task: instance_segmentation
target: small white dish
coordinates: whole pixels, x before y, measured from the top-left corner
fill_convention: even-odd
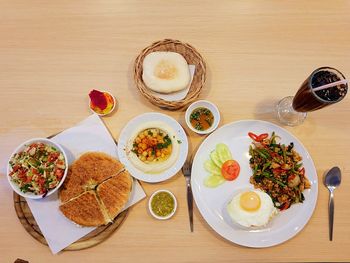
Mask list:
[[[63,183],[67,175],[68,169],[68,163],[66,154],[62,147],[60,145],[49,139],[43,138],[35,138],[28,140],[19,145],[14,151],[9,159],[7,166],[7,179],[13,190],[18,194],[26,198],[35,199],[40,199],[48,196],[52,194],[58,190]],[[66,166],[63,177],[62,178],[58,185],[53,189],[49,191],[45,194],[39,195],[35,195],[34,193],[26,192],[28,193],[23,193],[20,189],[18,185],[12,181],[9,175],[11,171],[10,161],[13,156],[17,153],[25,149],[26,146],[36,142],[40,142],[54,147],[57,149],[63,154],[65,162],[65,166]]]
[[[171,192],[168,190],[162,189],[153,193],[149,199],[148,204],[149,211],[151,215],[155,218],[159,220],[166,220],[171,218],[175,213],[177,209],[177,201],[175,195]],[[153,199],[156,194],[160,193],[163,192],[170,194],[174,201],[174,208],[172,212],[169,215],[165,216],[160,216],[156,214],[153,212],[151,204]]]
[[[106,93],[111,96],[111,97],[113,100],[113,106],[111,110],[107,113],[99,113],[93,110],[91,106],[91,100],[89,97],[89,108],[91,112],[97,114],[99,116],[105,116],[111,114],[114,110],[116,106],[116,100],[115,98],[110,92],[106,91],[102,91],[100,92]]]
[[[214,131],[218,126],[220,122],[220,113],[216,105],[211,102],[204,100],[200,100],[191,104],[187,109],[185,115],[185,120],[188,127],[194,132],[201,135],[206,134],[208,134]],[[195,129],[192,125],[190,121],[190,117],[192,112],[196,109],[199,108],[203,108],[201,107],[209,109],[212,113],[214,118],[213,124],[208,129],[203,131]]]
[[[122,130],[119,137],[118,142],[118,155],[121,161],[125,166],[127,170],[131,173],[133,177],[142,181],[150,183],[156,183],[164,181],[170,178],[179,172],[186,160],[188,153],[188,141],[187,136],[181,125],[177,121],[171,117],[167,115],[159,113],[153,112],[142,114],[130,120]],[[128,155],[129,154],[128,145],[130,137],[135,130],[141,125],[150,122],[161,122],[171,127],[174,131],[179,144],[179,151],[177,159],[175,163],[165,170],[161,172],[157,173],[148,173],[144,172],[139,169],[129,160]]]

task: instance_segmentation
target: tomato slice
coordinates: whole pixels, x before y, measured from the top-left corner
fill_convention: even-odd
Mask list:
[[[222,164],[221,172],[223,176],[226,180],[231,181],[237,178],[239,174],[240,170],[240,167],[237,161],[233,160],[229,160],[225,162],[224,162],[223,166]]]

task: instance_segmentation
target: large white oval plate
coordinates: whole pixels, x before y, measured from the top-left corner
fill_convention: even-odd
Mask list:
[[[158,113],[145,113],[134,118],[128,122],[121,132],[118,142],[118,153],[120,160],[126,167],[131,174],[136,178],[142,181],[153,183],[160,182],[168,179],[175,175],[181,168],[186,160],[188,152],[188,142],[186,134],[181,125],[174,119],[164,114]],[[163,122],[170,126],[175,132],[177,136],[180,141],[179,150],[179,155],[175,163],[169,168],[163,172],[155,174],[145,173],[135,167],[130,161],[127,156],[125,149],[128,142],[132,133],[137,129],[139,125],[148,122],[155,122],[153,121]]]
[[[217,130],[205,139],[199,148],[196,154],[193,162],[191,179],[193,195],[199,210],[206,221],[216,232],[226,239],[240,245],[250,247],[267,247],[279,244],[293,237],[306,225],[313,213],[316,204],[318,192],[318,180],[316,170],[312,160],[309,154],[301,142],[286,130],[269,122],[253,120],[248,120],[231,123],[226,125]],[[252,230],[240,228],[233,223],[226,212],[226,205],[233,195],[242,189],[253,188],[249,181],[252,172],[249,166],[249,146],[252,141],[248,136],[248,132],[259,134],[268,132],[270,135],[274,130],[281,138],[280,142],[286,144],[293,142],[295,149],[303,158],[302,162],[305,168],[305,173],[311,184],[311,189],[303,191],[306,200],[302,203],[292,205],[289,209],[280,213],[272,219],[266,227]],[[208,173],[204,168],[203,164],[209,157],[210,152],[214,149],[217,143],[223,143],[227,144],[231,151],[233,157],[240,165],[241,169],[239,177],[233,181],[227,181],[216,188],[208,188],[204,186],[203,182]]]

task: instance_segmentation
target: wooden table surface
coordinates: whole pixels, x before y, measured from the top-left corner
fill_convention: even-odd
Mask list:
[[[322,66],[332,66],[350,76],[350,1],[150,1],[74,0],[47,1],[37,0],[1,0],[0,5],[0,130],[1,158],[0,193],[0,262],[13,262],[17,258],[38,262],[170,262],[341,261],[350,260],[350,194],[349,143],[350,115],[349,96],[338,104],[309,114],[305,123],[297,127],[284,127],[301,140],[313,158],[319,178],[319,193],[316,208],[310,221],[300,233],[290,240],[275,247],[260,249],[245,248],[226,241],[213,231],[195,207],[194,214],[194,233],[189,233],[185,181],[181,173],[161,184],[141,184],[148,195],[159,188],[169,188],[178,198],[179,208],[174,218],[168,221],[156,221],[149,216],[146,209],[146,199],[132,207],[124,224],[108,239],[96,247],[76,252],[63,252],[53,256],[49,249],[32,238],[19,223],[14,210],[11,191],[6,181],[4,168],[9,154],[18,143],[30,137],[49,135],[72,126],[89,115],[87,94],[92,89],[110,90],[117,98],[120,104],[118,110],[111,116],[103,119],[113,135],[117,139],[122,128],[130,119],[144,112],[161,112],[176,118],[184,126],[184,111],[171,112],[159,109],[143,98],[134,85],[132,73],[133,62],[140,51],[154,41],[171,38],[190,43],[201,53],[207,64],[207,82],[199,98],[210,100],[218,105],[222,115],[221,125],[244,119],[257,119],[277,123],[273,111],[275,103],[284,96],[295,94],[303,80],[316,68]],[[342,185],[335,193],[335,219],[334,242],[328,241],[328,222],[327,215],[328,193],[322,182],[323,173],[336,164],[342,169],[343,177]],[[189,132],[191,145],[194,149],[205,138]]]

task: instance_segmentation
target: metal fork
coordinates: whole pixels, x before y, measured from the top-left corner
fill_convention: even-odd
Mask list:
[[[187,190],[187,201],[189,217],[190,225],[190,229],[192,233],[193,231],[193,198],[191,186],[191,165],[192,167],[191,159],[190,159],[186,161],[182,168],[182,171],[186,180]]]

